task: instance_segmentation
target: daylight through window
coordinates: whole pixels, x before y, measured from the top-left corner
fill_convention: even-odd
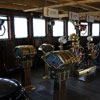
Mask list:
[[[27,38],[28,36],[28,32],[27,23],[27,19],[25,18],[20,18],[16,17],[14,18],[14,22],[15,34],[15,38]]]
[[[84,30],[80,32],[80,36],[88,36],[88,23],[81,23],[81,25],[86,25],[86,30]]]
[[[72,22],[68,21],[68,36],[69,36],[74,33],[76,33],[76,31],[74,26]]]
[[[60,36],[64,36],[64,22],[62,21],[57,20],[56,22],[55,20],[55,23],[53,27],[53,36],[55,37]]]
[[[0,35],[0,39],[8,39],[8,22],[6,21],[3,22],[5,23],[1,26]],[[0,20],[1,19],[7,20],[7,17],[4,17],[0,16]],[[3,32],[5,31],[5,33]],[[4,36],[3,34],[4,33]]]
[[[99,36],[99,32],[100,28],[99,30],[99,24],[98,23],[94,23],[93,25],[92,23],[92,36]]]
[[[45,24],[45,20],[43,19],[35,19],[34,17],[33,22],[33,36],[36,37],[45,37],[46,33]]]

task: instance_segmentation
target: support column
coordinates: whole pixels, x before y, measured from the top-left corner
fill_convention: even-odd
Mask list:
[[[54,91],[53,100],[67,100],[66,95],[67,95],[66,90],[66,80],[60,82],[56,80],[54,80]]]

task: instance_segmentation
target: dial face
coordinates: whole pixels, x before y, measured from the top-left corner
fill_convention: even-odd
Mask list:
[[[43,48],[43,51],[47,52],[46,53],[53,50],[54,49],[50,46],[45,46],[47,47]]]
[[[54,67],[58,67],[63,64],[63,63],[59,56],[56,54],[51,53],[51,54],[48,55],[45,60],[49,65]]]

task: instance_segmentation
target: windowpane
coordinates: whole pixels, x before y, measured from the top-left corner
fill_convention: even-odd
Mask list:
[[[15,38],[27,38],[28,36],[28,32],[27,23],[27,19],[25,18],[20,18],[16,17],[14,18],[14,22],[15,34]]]
[[[53,36],[56,36],[54,37],[59,36],[64,36],[64,22],[62,21],[55,21],[55,25],[53,27]]]
[[[33,22],[33,29],[34,37],[45,37],[46,33],[45,28],[45,20],[43,19],[35,19],[34,17]]]
[[[99,36],[99,24],[97,23],[93,24],[92,25],[92,36]]]
[[[6,21],[5,20],[3,26],[1,26],[0,35],[2,35],[3,33],[5,34],[3,36],[0,36],[0,39],[8,39],[8,22]],[[1,17],[0,15],[0,19],[4,19],[7,20],[7,17]],[[5,33],[4,33],[4,29],[5,31]],[[4,28],[4,27],[5,27],[6,28]]]
[[[75,27],[72,23],[72,22],[69,21],[68,24],[68,36],[69,36],[74,33],[76,33]]]
[[[86,28],[86,30],[80,32],[80,36],[88,36],[88,23],[81,23],[81,25],[87,25]]]

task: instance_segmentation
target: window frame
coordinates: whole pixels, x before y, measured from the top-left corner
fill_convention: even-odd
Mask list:
[[[26,23],[27,29],[27,37],[18,37],[16,38],[15,31],[15,20],[14,23],[14,37],[15,39],[27,39],[29,36],[29,31],[28,22],[28,18],[24,16],[14,16],[14,18],[25,18],[27,21],[27,25]]]
[[[92,23],[92,31],[91,29],[92,35],[93,37],[97,37],[100,36],[100,23],[99,22],[96,22]],[[99,24],[99,35],[97,36],[93,36],[93,24]]]
[[[65,25],[64,20],[53,20],[55,21],[59,21],[63,22],[63,36],[65,35]],[[54,36],[53,33],[53,27],[52,29],[52,36],[55,37],[62,37],[62,36]]]
[[[87,33],[88,31],[87,36],[81,36],[81,31],[80,33],[80,37],[85,37],[89,36],[89,23],[84,21],[80,22],[83,23],[87,23],[88,24],[88,28]]]
[[[5,40],[9,40],[9,29],[8,16],[6,15],[0,15],[0,17],[6,17],[7,19],[6,18],[7,22],[7,26],[8,36],[7,38],[0,38],[0,41]]]
[[[68,24],[67,29],[68,31],[67,32],[69,33],[68,25],[69,26]],[[67,35],[69,38],[71,34],[69,35],[68,33]],[[67,23],[70,22],[71,22],[69,19]],[[76,31],[76,30],[75,29],[75,31]],[[72,32],[72,34],[73,34],[73,33]],[[76,34],[76,33],[75,32],[75,34]]]
[[[46,24],[46,20],[43,18],[37,18],[33,17],[32,20],[32,37],[35,38],[45,38],[47,36],[47,32],[46,27],[47,29]],[[34,36],[34,28],[33,19],[35,19],[44,20],[45,22],[45,36]]]

